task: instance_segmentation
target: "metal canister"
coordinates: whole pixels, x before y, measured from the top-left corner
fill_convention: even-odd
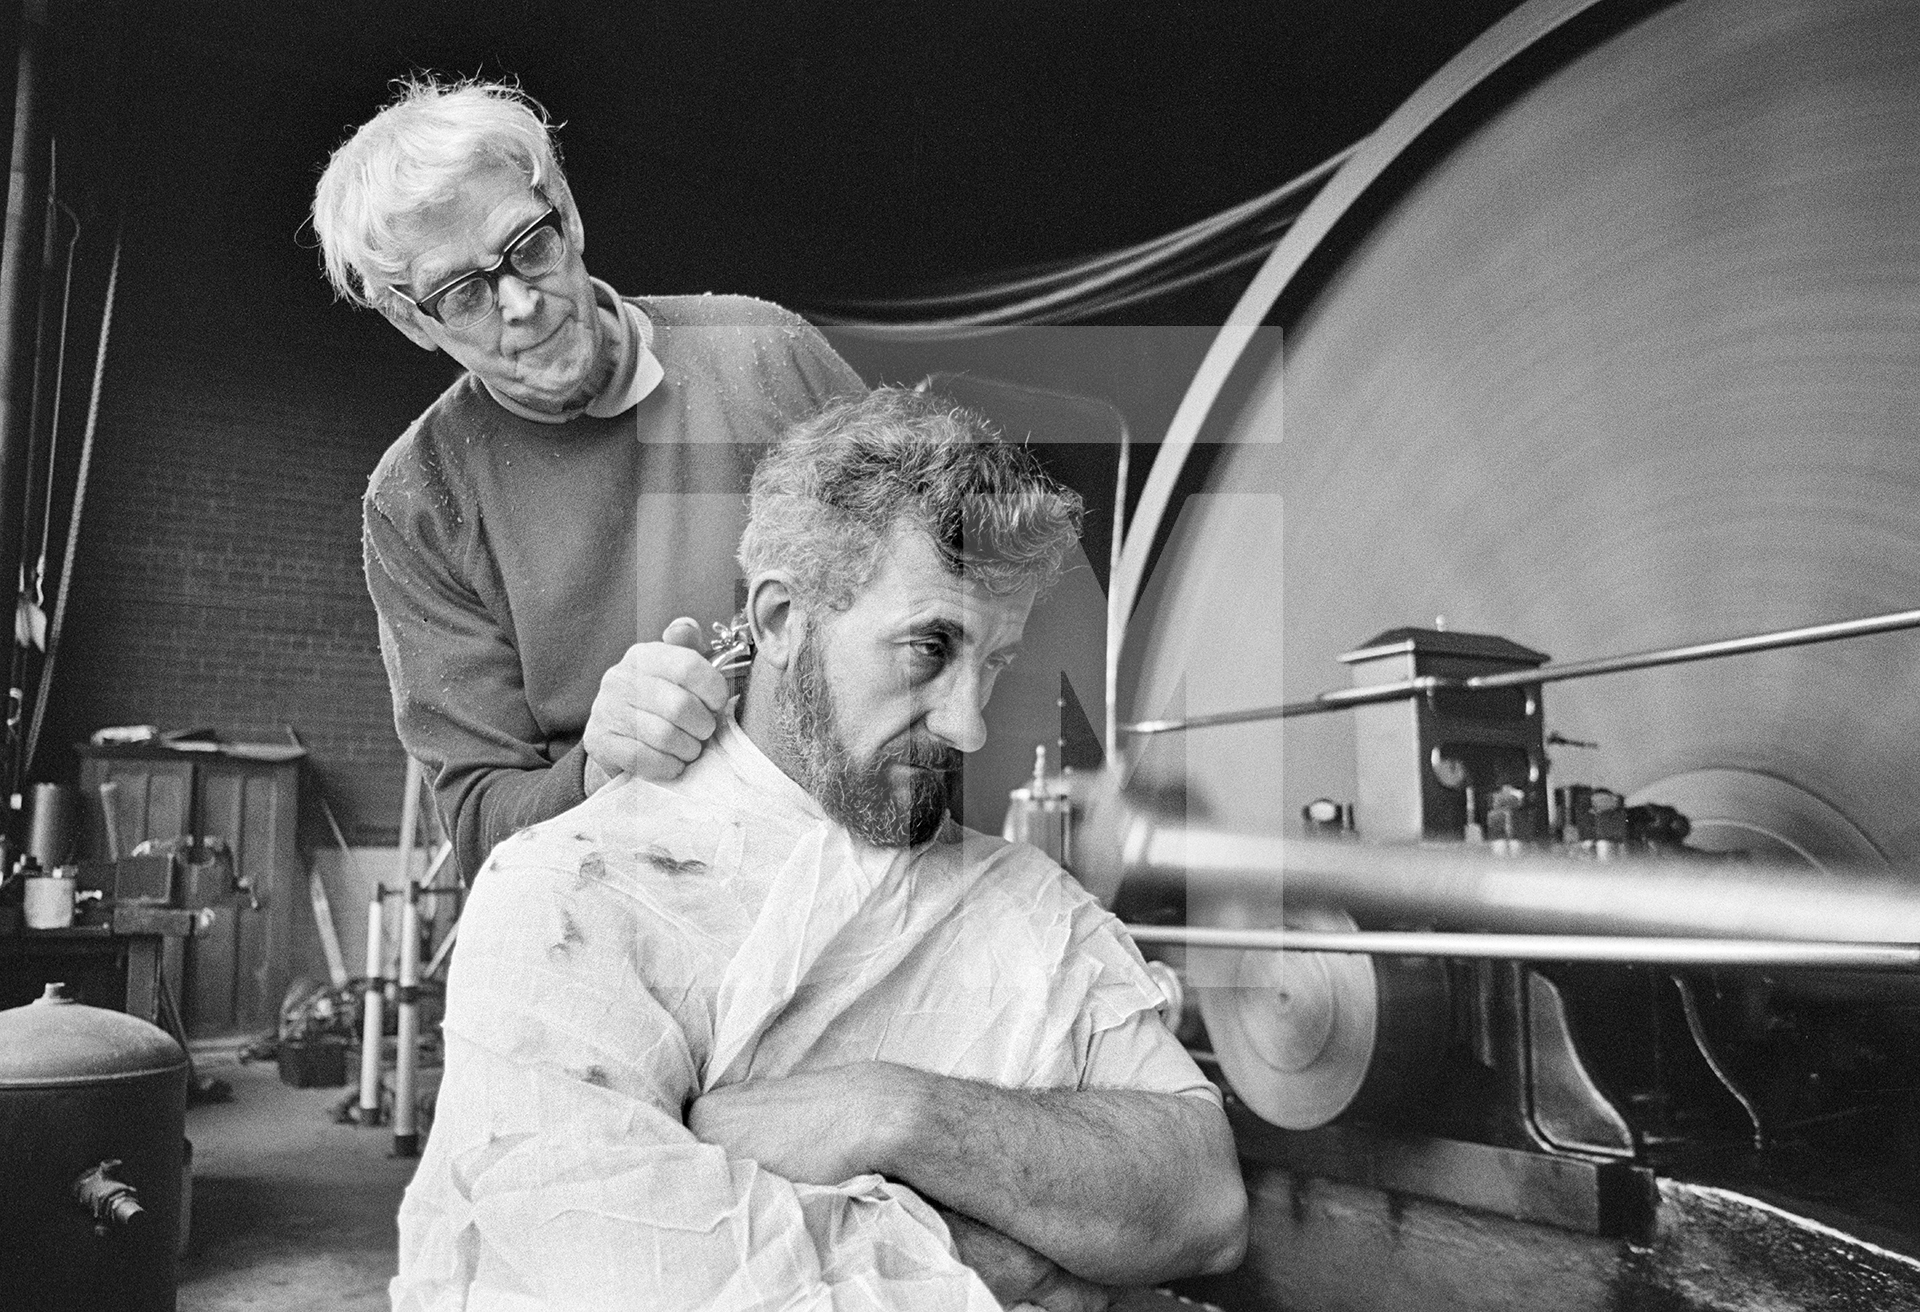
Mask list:
[[[1026,785],[1011,791],[1001,836],[1009,841],[1030,843],[1071,872],[1072,866],[1072,803],[1064,780],[1049,776],[1046,747],[1042,745],[1036,748],[1034,774]]]
[[[68,785],[53,783],[36,783],[30,795],[29,835],[27,849],[44,869],[51,870],[76,858],[76,826],[77,800],[74,790]]]
[[[29,875],[23,879],[23,909],[27,929],[64,929],[73,924],[78,886],[76,867],[66,866],[45,874]]]
[[[40,1312],[90,1312],[105,1308],[170,1312],[176,1307],[187,1054],[166,1032],[133,1016],[78,1004],[52,983],[33,1004],[0,1011],[0,1182],[0,1308],[30,1308]]]

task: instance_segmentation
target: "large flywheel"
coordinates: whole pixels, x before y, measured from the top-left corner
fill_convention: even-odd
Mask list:
[[[1689,0],[1665,4],[1541,2],[1516,11],[1427,85],[1354,155],[1276,250],[1215,347],[1160,454],[1116,584],[1137,601],[1123,653],[1119,719],[1182,717],[1301,699],[1345,682],[1339,654],[1406,624],[1495,633],[1562,661],[1910,608],[1920,599],[1920,5],[1874,0]],[[1555,750],[1554,781],[1598,784],[1693,813],[1705,843],[1817,865],[1920,861],[1920,637],[1892,634],[1559,685],[1544,690],[1548,729],[1598,746]],[[1137,741],[1125,749],[1136,776],[1177,790],[1194,819],[1238,830],[1290,831],[1310,798],[1354,796],[1353,721],[1333,714]],[[1292,1059],[1248,1024],[1247,1054],[1276,1068]]]

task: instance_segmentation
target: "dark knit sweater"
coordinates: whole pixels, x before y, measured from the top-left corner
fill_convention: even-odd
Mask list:
[[[472,875],[498,840],[582,801],[585,754],[579,743],[601,676],[636,641],[654,640],[682,613],[706,623],[730,617],[735,608],[735,548],[745,521],[745,494],[755,459],[787,424],[864,385],[813,328],[780,307],[741,296],[628,298],[648,317],[664,379],[639,405],[617,417],[544,424],[514,416],[496,403],[472,374],[463,375],[386,453],[371,478],[364,505],[366,566],[402,744],[429,772],[463,872]]]

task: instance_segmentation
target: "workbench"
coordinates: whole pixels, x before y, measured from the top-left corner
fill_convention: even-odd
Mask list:
[[[163,983],[169,958],[177,959],[203,918],[194,911],[152,906],[116,907],[97,923],[80,923],[68,928],[45,930],[22,929],[0,936],[0,1008],[22,1005],[38,997],[47,982],[66,982],[83,1003],[125,1012],[177,1033],[179,1021],[169,1023],[162,1010]]]

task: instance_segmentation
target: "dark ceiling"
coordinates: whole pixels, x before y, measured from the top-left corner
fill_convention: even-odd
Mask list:
[[[515,77],[564,124],[563,147],[590,231],[590,265],[625,290],[742,290],[804,308],[855,296],[894,295],[1150,237],[1276,185],[1365,133],[1451,55],[1510,7],[1510,0],[1201,0],[1045,0],[992,4],[879,0],[552,4],[379,0],[125,0],[107,4],[53,0],[63,119],[77,149],[117,142],[119,166],[102,174],[139,197],[192,196],[266,263],[250,275],[324,301],[311,256],[294,245],[316,170],[332,147],[386,98],[389,80],[416,70]],[[1186,323],[1212,320],[1220,300],[1203,295],[1160,311]]]

